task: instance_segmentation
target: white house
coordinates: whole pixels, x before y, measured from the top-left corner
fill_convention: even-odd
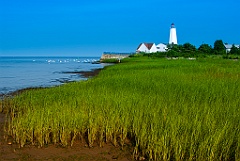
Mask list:
[[[142,52],[149,53],[156,52],[156,47],[155,43],[141,43],[138,47],[136,51],[137,53]]]
[[[151,43],[141,43],[138,47],[136,51],[137,53],[142,52],[149,53],[149,49],[150,48],[146,47],[151,45],[147,45]]]
[[[136,51],[137,53],[142,52],[148,53],[161,52],[165,52],[167,49],[167,45],[166,45],[162,43],[161,43],[157,45],[154,44],[156,43],[141,43],[138,47]]]
[[[232,44],[229,44],[225,43],[224,45],[227,53],[229,53],[230,52],[233,45]],[[240,46],[240,45],[234,45],[235,47],[239,48]]]

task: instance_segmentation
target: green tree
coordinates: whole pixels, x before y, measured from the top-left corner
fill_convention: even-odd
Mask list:
[[[200,45],[200,47],[198,49],[199,52],[202,53],[207,54],[211,54],[213,49],[212,48],[210,45],[206,44],[204,44]]]
[[[168,52],[166,54],[167,57],[177,57],[181,55],[180,53],[181,51],[181,45],[173,44],[169,44],[168,47]]]
[[[214,44],[214,53],[216,54],[220,54],[221,55],[226,53],[225,48],[225,47],[222,40],[216,40]]]
[[[231,50],[230,49],[230,54],[238,54],[239,53],[238,49],[239,50],[233,43]]]
[[[191,52],[196,52],[196,50],[197,50],[195,46],[189,43],[185,43],[184,45],[183,43],[183,52],[188,52],[193,53]]]
[[[166,47],[168,47],[169,51],[172,50],[178,52],[180,51],[179,46],[180,45],[174,44],[170,44]]]

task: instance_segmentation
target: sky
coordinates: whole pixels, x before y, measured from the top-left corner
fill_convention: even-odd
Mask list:
[[[240,44],[240,14],[239,12],[240,4],[239,0],[173,0],[120,0],[93,0],[89,1],[77,0],[0,0],[0,56],[100,56],[104,52],[134,52],[141,42],[168,43],[171,23],[175,24],[179,44],[190,43],[198,47],[204,43],[211,45],[217,40],[223,40],[224,43],[235,44]]]

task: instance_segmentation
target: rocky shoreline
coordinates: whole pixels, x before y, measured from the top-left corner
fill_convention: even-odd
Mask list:
[[[72,71],[68,72],[62,72],[65,74],[78,74],[85,78],[88,78],[93,77],[99,74],[100,72],[103,68],[99,68],[89,71],[74,71],[70,72]]]

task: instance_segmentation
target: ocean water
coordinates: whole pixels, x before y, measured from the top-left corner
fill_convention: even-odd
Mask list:
[[[92,64],[93,61],[99,60],[99,57],[0,57],[0,95],[9,93],[18,90],[26,88],[35,87],[49,87],[59,85],[68,82],[81,80],[86,78],[82,77],[81,75],[72,73],[71,74],[67,72],[90,71],[94,69],[102,68],[106,65],[102,64]]]

